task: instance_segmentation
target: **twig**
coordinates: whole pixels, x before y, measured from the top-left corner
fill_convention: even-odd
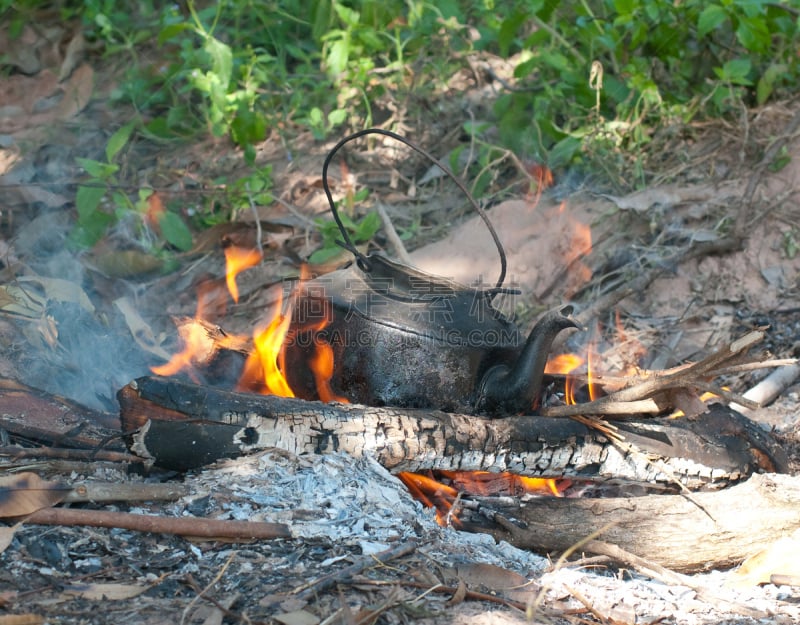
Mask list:
[[[340,570],[311,581],[292,590],[290,594],[296,595],[300,598],[305,598],[322,591],[339,581],[345,580],[357,574],[376,563],[384,563],[411,553],[416,550],[417,546],[416,542],[412,540],[396,547],[385,550],[376,554],[360,558],[353,564]]]
[[[454,595],[458,590],[456,587],[438,584],[432,587],[428,584],[406,580],[392,581],[386,581],[366,579],[359,579],[352,582],[359,585],[384,586],[389,585],[394,586],[398,584],[405,587],[423,589],[433,593]],[[465,599],[489,602],[511,607],[520,610],[525,610],[526,607],[524,603],[509,599],[506,599],[496,594],[490,594],[470,590],[466,590],[464,597]]]
[[[741,615],[759,619],[768,616],[764,612],[752,608],[748,606],[713,594],[705,587],[697,583],[689,577],[670,570],[658,564],[624,550],[615,545],[601,541],[591,540],[584,545],[585,550],[596,554],[608,556],[616,561],[631,567],[643,574],[656,580],[669,584],[681,585],[692,589],[706,601],[720,607],[734,611]]]
[[[406,249],[400,237],[394,227],[389,215],[382,203],[379,200],[375,205],[377,211],[383,223],[386,234],[394,249],[399,259],[405,264],[412,265],[413,262]]]
[[[170,500],[176,500],[186,495],[191,491],[185,485],[177,483],[128,483],[106,482],[83,482],[72,485],[73,488],[62,501],[71,503],[92,502],[98,503],[105,502],[120,502]]]
[[[624,404],[631,404],[641,402],[651,402],[648,409],[648,403],[636,407],[643,413],[661,412],[666,406],[666,401],[659,401],[661,393],[671,389],[702,385],[706,384],[701,378],[714,375],[714,370],[725,363],[738,357],[756,343],[763,339],[764,334],[763,330],[755,330],[719,349],[707,357],[699,361],[660,372],[655,372],[639,382],[614,392],[606,396],[587,403],[543,408],[540,412],[543,416],[554,417],[574,416],[580,414],[623,414],[621,410]],[[653,405],[660,407],[653,411]]]
[[[206,593],[220,580],[232,562],[236,554],[235,550],[230,555],[215,577],[202,590],[199,590],[195,596],[187,605],[184,609],[181,616],[180,625],[183,625],[190,610],[201,598],[205,598]],[[215,602],[218,608],[223,606],[220,606]]]
[[[744,399],[752,401],[761,406],[769,404],[800,377],[800,364],[793,364],[788,366],[782,367],[773,372],[757,384],[742,395]],[[749,407],[740,403],[733,403],[729,406],[748,417],[754,411]]]
[[[121,452],[102,450],[76,449],[48,447],[41,447],[25,448],[11,445],[9,446],[0,446],[0,455],[10,456],[13,460],[24,458],[53,458],[60,459],[100,461],[126,463],[141,463],[141,457]]]
[[[29,524],[52,525],[68,525],[128,529],[134,531],[169,534],[206,538],[224,538],[237,540],[291,538],[290,528],[284,524],[275,523],[209,519],[192,517],[167,517],[96,510],[57,508],[44,508],[25,517],[24,521]]]

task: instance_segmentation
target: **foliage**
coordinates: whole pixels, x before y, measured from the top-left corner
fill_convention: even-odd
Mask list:
[[[795,85],[800,75],[798,56],[798,12],[789,4],[757,0],[720,0],[714,3],[698,0],[668,3],[657,0],[612,0],[571,2],[521,1],[509,6],[496,35],[495,45],[503,54],[519,53],[523,61],[516,66],[516,77],[522,81],[519,90],[502,96],[495,107],[503,143],[519,152],[540,157],[554,167],[577,162],[595,152],[602,160],[611,151],[638,154],[659,127],[703,116],[739,115],[743,106],[761,104]]]
[[[78,247],[90,247],[99,241],[111,227],[121,221],[133,221],[135,229],[143,235],[147,223],[161,234],[163,241],[182,251],[190,250],[192,243],[192,235],[178,214],[165,210],[151,189],[140,189],[135,203],[128,195],[117,188],[117,174],[120,170],[117,158],[128,143],[135,127],[135,122],[129,122],[110,136],[105,149],[106,161],[82,158],[76,159],[89,177],[78,187],[76,194],[77,223],[70,235],[71,242]],[[142,241],[146,240],[145,236],[141,236]]]
[[[139,135],[157,142],[198,137],[205,133],[232,140],[251,170],[240,180],[225,180],[232,215],[251,203],[254,193],[267,200],[271,173],[256,166],[256,148],[271,130],[282,133],[296,125],[309,129],[318,141],[349,129],[373,125],[373,104],[382,100],[402,101],[408,96],[433,95],[472,54],[484,51],[511,60],[516,70],[514,87],[497,82],[499,96],[477,125],[464,124],[477,152],[471,170],[477,196],[492,187],[491,167],[508,152],[555,168],[587,165],[617,177],[633,163],[638,180],[644,179],[643,151],[662,128],[702,117],[740,115],[744,106],[759,105],[786,94],[800,79],[798,9],[790,0],[685,0],[676,3],[659,0],[442,0],[231,0],[164,3],[149,0],[121,3],[110,0],[62,0],[63,20],[79,18],[92,48],[110,57],[130,59],[125,75],[112,92],[114,102],[133,105],[140,114]],[[104,162],[81,161],[92,180],[78,189],[79,222],[75,241],[90,243],[117,221],[125,201],[111,190],[118,171],[113,155]],[[0,0],[0,11],[18,25],[38,4],[32,0]],[[101,209],[101,199],[110,198],[115,210]],[[219,218],[202,216],[203,223]]]
[[[339,254],[342,249],[338,243],[342,238],[337,224],[334,220],[320,218],[316,220],[322,240],[321,246],[309,258],[309,262],[317,264],[325,263]],[[357,221],[352,218],[345,212],[340,211],[339,216],[353,243],[357,245],[370,241],[378,231],[381,225],[380,217],[377,212],[370,212]],[[365,199],[368,193],[365,188],[354,195],[350,203],[358,202]]]

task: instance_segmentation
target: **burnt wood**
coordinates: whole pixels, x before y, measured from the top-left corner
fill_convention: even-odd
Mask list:
[[[769,435],[743,416],[720,405],[712,405],[710,412],[696,419],[634,418],[614,421],[624,443],[615,445],[601,432],[575,420],[528,416],[493,419],[435,411],[333,404],[221,390],[165,378],[143,376],[119,391],[122,426],[133,452],[162,467],[183,470],[199,467],[222,458],[229,458],[267,448],[280,448],[297,454],[342,451],[358,457],[369,453],[391,472],[434,469],[508,471],[527,476],[605,476],[647,482],[673,482],[676,478],[691,488],[739,480],[757,471],[780,472],[787,470],[787,458]]]

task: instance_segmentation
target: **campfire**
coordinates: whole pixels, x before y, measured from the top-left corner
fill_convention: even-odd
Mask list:
[[[713,382],[714,378],[737,369],[764,334],[757,329],[699,361],[663,371],[602,371],[602,359],[590,342],[583,353],[550,354],[553,341],[564,330],[580,327],[570,306],[543,314],[527,338],[490,304],[495,295],[511,292],[503,286],[506,254],[495,236],[502,264],[499,280],[489,288],[468,288],[354,249],[342,228],[344,244],[357,258],[350,267],[317,277],[304,273],[293,282],[250,336],[237,336],[206,320],[200,305],[194,318],[176,320],[183,347],[165,365],[152,369],[158,378],[140,378],[120,391],[121,417],[132,451],[152,463],[183,470],[273,446],[300,453],[344,450],[356,457],[368,454],[392,471],[423,505],[435,508],[439,523],[488,533],[536,549],[569,548],[556,538],[542,542],[542,532],[529,531],[560,501],[559,515],[601,505],[612,522],[625,529],[616,542],[640,551],[643,538],[617,502],[633,499],[642,507],[675,508],[688,524],[698,520],[712,504],[698,499],[715,491],[730,492],[751,473],[785,471],[786,456],[764,431],[719,401],[752,404]],[[700,562],[685,550],[657,553],[663,563],[687,570],[734,562],[741,554],[726,541],[710,541],[714,554]],[[226,280],[232,300],[238,298],[237,275],[260,261],[259,251],[228,246]],[[577,515],[565,536],[588,535],[587,518]],[[665,497],[665,493],[685,493],[693,490],[687,510],[683,496]],[[616,332],[620,341],[627,341],[618,317]],[[667,544],[676,528],[661,528]]]

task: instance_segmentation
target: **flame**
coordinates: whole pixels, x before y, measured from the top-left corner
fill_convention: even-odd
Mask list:
[[[348,399],[334,393],[331,388],[330,383],[334,370],[334,357],[332,347],[327,343],[319,339],[316,343],[315,354],[309,363],[314,376],[318,395],[321,401],[326,402],[331,402],[350,403]]]
[[[224,250],[226,261],[226,283],[230,294],[233,300],[238,303],[239,297],[239,292],[236,280],[237,275],[246,269],[257,265],[262,259],[262,254],[260,250],[244,248],[234,245],[229,245]]]
[[[248,356],[239,382],[236,390],[248,390],[285,397],[296,397],[284,376],[284,340],[288,332],[291,319],[291,307],[286,311],[282,312],[282,297],[276,305],[272,320],[262,329],[255,329],[253,337],[254,351]]]
[[[566,353],[551,356],[548,360],[545,369],[545,373],[550,374],[568,374],[573,372],[583,365],[587,360],[576,354]],[[567,375],[565,382],[565,402],[570,405],[576,403],[574,394],[575,390],[576,377]]]
[[[202,361],[204,355],[209,352],[203,346],[208,344],[208,334],[205,327],[197,323],[189,323],[178,326],[178,333],[184,348],[179,352],[173,355],[171,359],[163,365],[150,367],[153,373],[162,376],[172,376],[186,369],[190,369],[195,364]]]
[[[433,478],[422,474],[409,472],[401,472],[396,475],[408,489],[412,496],[427,507],[436,509],[436,521],[441,526],[447,526],[450,521],[458,523],[457,519],[453,514],[453,505],[458,497],[458,492],[455,488],[445,485]]]
[[[566,202],[562,202],[557,213],[563,218],[568,220],[571,231],[563,253],[563,262],[568,272],[565,296],[568,300],[585,284],[591,279],[592,273],[591,268],[582,260],[592,251],[592,242],[591,227],[573,218],[568,215]]]
[[[573,483],[567,479],[527,477],[508,472],[494,473],[486,471],[463,471],[433,470],[426,474],[406,472],[401,472],[396,475],[406,486],[412,495],[425,506],[436,509],[436,521],[443,526],[450,524],[459,527],[461,523],[453,509],[461,494],[479,496],[510,496],[521,497],[527,495],[564,497],[564,491]]]

